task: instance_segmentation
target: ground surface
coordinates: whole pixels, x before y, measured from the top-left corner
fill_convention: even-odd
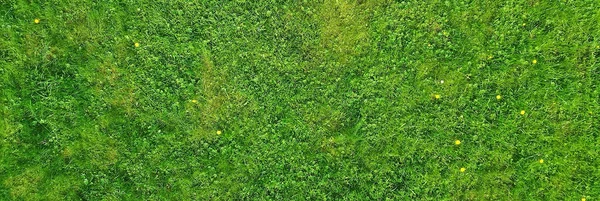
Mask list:
[[[0,9],[0,200],[220,200],[245,199],[302,200],[344,199],[448,200],[600,200],[600,1],[592,0],[373,1],[369,0],[287,1],[171,1],[1,0]]]

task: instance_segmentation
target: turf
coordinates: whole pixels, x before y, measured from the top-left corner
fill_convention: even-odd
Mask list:
[[[385,200],[600,200],[600,2],[596,0],[517,0],[396,1],[378,0],[275,1],[169,0],[147,1],[32,0],[0,0],[0,200]]]

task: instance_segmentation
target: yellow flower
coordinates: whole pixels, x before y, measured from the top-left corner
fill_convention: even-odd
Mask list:
[[[217,130],[216,133],[217,135],[221,135],[222,133],[222,131],[221,130]]]
[[[586,201],[586,198],[584,197],[580,199],[582,200],[580,201]]]
[[[140,46],[140,44],[136,42],[135,44],[134,42],[134,45],[136,48]]]
[[[526,23],[523,23],[522,26],[526,26]]]
[[[502,98],[501,95],[497,95],[496,98],[498,100],[500,100]]]
[[[544,161],[545,160],[541,159],[540,158],[539,163],[544,163]]]
[[[435,99],[440,99],[442,97],[438,94],[436,94],[435,97]]]
[[[461,143],[461,141],[457,139],[456,141],[455,139],[455,145],[460,145]]]
[[[520,114],[523,115],[525,115],[525,110],[521,110]]]
[[[461,169],[460,167],[460,172],[465,172],[466,170],[466,168],[462,167]]]
[[[534,64],[538,63],[537,62],[537,60],[535,59],[531,62]]]
[[[40,22],[40,19],[36,18],[35,20],[34,18],[34,23],[37,24],[41,23]]]
[[[197,103],[197,100],[194,99],[190,101],[193,103]]]

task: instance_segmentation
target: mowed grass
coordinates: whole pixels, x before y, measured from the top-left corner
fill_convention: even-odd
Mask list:
[[[1,0],[0,5],[0,200],[417,200],[600,200],[600,2],[595,0],[420,1],[354,0],[298,1],[189,1],[185,0],[135,1],[49,1]]]

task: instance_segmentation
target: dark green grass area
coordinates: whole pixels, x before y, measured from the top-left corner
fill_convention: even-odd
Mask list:
[[[600,2],[596,0],[506,0],[393,1],[349,0],[301,1],[212,1],[165,0],[158,1],[0,0],[0,200],[385,200],[600,200]]]

